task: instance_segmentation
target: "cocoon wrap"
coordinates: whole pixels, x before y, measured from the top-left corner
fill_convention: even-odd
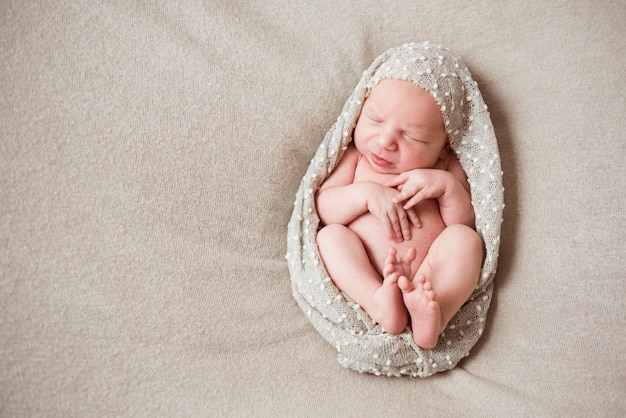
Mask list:
[[[413,43],[390,49],[379,56],[363,74],[355,89],[345,104],[337,120],[326,134],[300,183],[288,229],[288,261],[294,298],[317,331],[337,350],[340,364],[360,372],[369,372],[378,375],[424,377],[453,368],[463,358],[467,356],[482,334],[488,309],[490,305],[498,256],[503,206],[502,174],[497,143],[487,107],[479,90],[469,71],[459,58],[443,47],[424,43]],[[476,229],[484,244],[485,253],[478,285],[472,295],[448,324],[435,348],[428,350],[421,349],[413,341],[409,326],[405,332],[395,335],[388,334],[361,309],[335,286],[326,271],[318,251],[315,238],[320,225],[315,206],[315,194],[321,184],[337,165],[349,143],[363,104],[373,87],[381,80],[389,78],[409,80],[430,93],[441,108],[449,143],[467,174],[476,218]]]

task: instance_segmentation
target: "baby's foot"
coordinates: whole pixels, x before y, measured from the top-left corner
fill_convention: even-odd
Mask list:
[[[398,280],[398,287],[402,290],[404,303],[408,309],[412,324],[413,339],[418,346],[425,349],[430,349],[436,347],[441,329],[442,316],[440,306],[436,299],[431,283],[426,278],[424,274],[419,273],[413,282],[409,281],[406,276],[401,276]]]
[[[403,301],[402,293],[397,285],[397,281],[391,281],[385,279],[374,295],[373,301],[376,308],[371,314],[372,318],[376,320],[386,332],[393,334],[397,334],[405,330],[408,324],[408,314]]]
[[[397,250],[392,247],[389,250],[388,255],[385,261],[385,265],[383,271],[383,275],[387,280],[387,278],[391,279],[395,282],[397,282],[398,278],[402,276],[411,277],[411,263],[416,259],[416,250],[412,247],[399,261],[397,258]]]
[[[374,304],[376,307],[375,311],[370,314],[382,327],[387,332],[391,334],[397,334],[405,330],[408,323],[408,314],[404,304],[402,292],[397,283],[400,276],[405,272],[407,268],[410,269],[410,263],[400,262],[396,259],[396,250],[392,248],[386,260],[383,275],[383,282],[374,295]]]

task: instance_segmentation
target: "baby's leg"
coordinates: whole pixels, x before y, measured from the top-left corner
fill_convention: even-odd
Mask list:
[[[479,237],[474,230],[463,225],[453,225],[446,228],[436,239],[431,246],[415,277],[412,282],[403,276],[398,279],[398,286],[402,289],[405,304],[411,317],[413,337],[417,345],[423,348],[428,349],[436,347],[439,336],[447,324],[466,301],[474,290],[478,281],[482,259],[482,244]]]
[[[404,331],[408,323],[408,314],[404,305],[402,294],[397,285],[398,275],[387,277],[383,280],[372,265],[365,249],[359,237],[350,229],[341,225],[327,225],[317,233],[317,240],[319,251],[325,266],[331,278],[337,287],[344,292],[367,312],[373,320],[380,324],[385,331],[394,334]]]

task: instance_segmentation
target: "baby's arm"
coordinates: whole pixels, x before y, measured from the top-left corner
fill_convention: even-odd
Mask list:
[[[452,188],[447,196],[450,200],[449,205],[454,207],[449,211],[460,221],[456,222],[475,228],[475,214],[473,206],[471,202],[471,195],[470,188],[466,174],[459,161],[453,154],[448,159],[447,170],[454,178],[452,185],[457,187],[460,185],[456,194],[452,192]]]
[[[474,228],[475,222],[475,215],[471,200],[470,190],[465,173],[457,159],[453,156],[449,158],[447,170],[439,169],[418,169],[406,172],[399,175],[386,185],[399,188],[400,193],[393,201],[404,202],[404,209],[411,208],[423,200],[434,198],[438,200],[442,218],[446,225],[463,224]]]
[[[456,177],[464,188],[469,194],[470,188],[467,178],[466,174],[459,161],[454,155],[450,155],[448,158],[447,170]]]
[[[359,153],[351,144],[345,152],[337,166],[326,180],[322,184],[316,196],[316,208],[321,222],[326,225],[333,224],[339,224],[346,225],[359,216],[367,211],[366,194],[363,189],[363,185],[353,183],[355,170],[358,162]]]
[[[395,189],[374,182],[366,181],[354,182],[354,174],[361,154],[350,144],[338,165],[324,182],[316,196],[316,207],[321,222],[326,225],[333,224],[347,225],[364,213],[370,212],[380,220],[390,240],[400,241],[411,239],[411,225],[419,228],[420,224],[414,210],[405,210],[401,204],[393,201],[399,192]]]

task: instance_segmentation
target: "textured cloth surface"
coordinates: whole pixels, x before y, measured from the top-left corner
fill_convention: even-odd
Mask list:
[[[407,44],[389,49],[375,59],[363,75],[344,106],[340,115],[325,136],[300,184],[288,230],[287,253],[295,298],[313,325],[338,350],[340,363],[361,372],[369,372],[379,375],[424,377],[450,369],[466,356],[483,332],[493,289],[492,283],[497,263],[503,205],[502,173],[496,138],[486,105],[475,80],[461,60],[444,47],[424,42]],[[467,173],[476,217],[476,229],[484,244],[486,251],[478,284],[470,299],[452,319],[434,350],[421,350],[414,342],[409,331],[394,336],[387,334],[358,306],[335,287],[325,269],[316,245],[316,232],[320,223],[314,203],[314,196],[319,187],[337,165],[352,136],[363,105],[373,87],[383,79],[390,78],[410,81],[430,93],[440,107],[449,143]]]
[[[500,7],[495,2],[357,1],[180,1],[176,3],[107,1],[2,2],[0,10],[0,416],[625,416],[626,373],[625,294],[626,133],[624,2],[530,1]],[[383,378],[342,368],[335,359],[336,350],[321,338],[293,300],[284,240],[298,187],[326,131],[333,123],[365,68],[387,48],[426,39],[454,50],[470,68],[489,107],[501,155],[506,199],[498,265],[485,331],[468,356],[453,369],[426,379]]]

